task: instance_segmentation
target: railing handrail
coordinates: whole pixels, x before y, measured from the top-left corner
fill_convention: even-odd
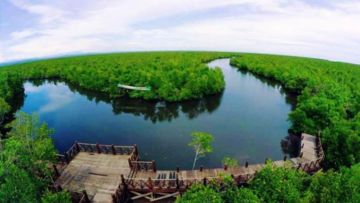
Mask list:
[[[75,142],[65,153],[65,154],[69,154],[70,152],[74,150],[75,146]]]
[[[79,142],[76,144],[82,145],[95,146],[96,148],[96,145],[108,147],[112,147],[113,146],[117,148],[134,148],[134,146],[118,145],[102,144],[97,144],[87,143]]]
[[[150,164],[154,164],[153,163],[152,161],[148,161],[136,160],[137,161],[132,161],[130,162],[139,163]]]

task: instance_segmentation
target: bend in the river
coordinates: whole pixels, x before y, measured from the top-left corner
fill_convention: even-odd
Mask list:
[[[137,144],[143,160],[156,160],[158,167],[162,169],[173,169],[177,167],[184,169],[191,168],[194,151],[188,145],[191,139],[190,134],[194,131],[203,131],[213,134],[215,138],[213,145],[214,152],[199,160],[197,164],[207,167],[219,167],[224,156],[228,156],[236,159],[243,163],[247,161],[254,163],[263,162],[266,157],[275,160],[282,159],[285,153],[281,146],[280,141],[286,136],[290,124],[286,119],[293,106],[294,97],[287,95],[277,83],[240,71],[236,68],[230,66],[229,59],[219,59],[209,63],[210,67],[222,67],[226,84],[225,90],[220,94],[208,96],[202,99],[175,103],[146,101],[124,97],[119,99],[113,100],[105,95],[83,89],[65,82],[55,81],[26,82],[24,86],[26,97],[23,105],[20,110],[30,113],[38,112],[42,121],[46,121],[56,132],[53,138],[59,151],[63,152],[69,148],[75,140],[82,142],[124,145]]]

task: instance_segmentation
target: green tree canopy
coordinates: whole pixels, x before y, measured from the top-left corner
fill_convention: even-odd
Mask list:
[[[200,184],[194,184],[187,190],[185,194],[178,198],[177,197],[176,203],[222,203],[223,201],[219,193],[210,187],[207,187]]]
[[[11,108],[10,105],[7,104],[3,98],[0,98],[0,126],[3,122],[5,114],[9,112]]]
[[[234,167],[239,166],[238,160],[235,159],[230,157],[224,157],[222,161],[223,165],[225,165],[229,167]]]
[[[293,169],[289,167],[291,166],[278,167],[269,162],[261,171],[257,173],[255,177],[250,183],[250,188],[255,191],[256,195],[264,202],[297,202],[301,197],[303,189],[303,180],[304,174]]]
[[[194,168],[197,160],[201,157],[205,156],[207,152],[208,153],[209,153],[213,151],[211,144],[214,138],[213,137],[211,134],[203,132],[194,132],[190,135],[192,136],[192,140],[189,144],[189,146],[193,147],[195,151],[195,155],[193,164],[193,168]]]
[[[19,113],[15,121],[13,121],[10,125],[13,129],[8,133],[9,138],[3,141],[4,143],[3,149],[0,153],[0,202],[40,202],[42,196],[51,182],[51,171],[49,167],[54,161],[56,157],[56,151],[50,136],[53,132],[45,123],[41,124],[37,115],[28,115],[24,113]]]

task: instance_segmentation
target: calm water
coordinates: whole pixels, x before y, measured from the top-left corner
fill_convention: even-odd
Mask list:
[[[281,139],[285,137],[290,124],[287,120],[287,115],[292,107],[291,102],[293,98],[286,96],[278,85],[273,83],[239,71],[229,65],[229,59],[220,59],[209,63],[210,68],[216,66],[221,67],[225,76],[226,88],[222,94],[210,96],[201,100],[180,103],[150,102],[126,98],[111,100],[104,95],[84,90],[78,87],[69,85],[64,82],[49,81],[35,82],[26,82],[24,86],[26,96],[24,104],[20,110],[28,113],[35,112],[39,114],[42,121],[46,121],[56,132],[53,137],[57,148],[61,152],[66,151],[76,139],[81,142],[128,145],[137,144],[143,160],[156,160],[158,167],[163,169],[186,168],[191,168],[194,152],[188,145],[191,132],[196,131],[208,132],[214,135],[215,139],[213,143],[214,152],[199,160],[197,166],[213,167],[221,166],[221,161],[224,156],[229,156],[237,159],[242,163],[249,161],[250,163],[263,162],[265,158],[282,159],[284,154],[280,144]]]

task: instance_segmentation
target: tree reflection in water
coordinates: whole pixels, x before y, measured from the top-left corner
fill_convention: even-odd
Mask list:
[[[142,99],[130,98],[126,95],[122,97],[118,98],[111,98],[106,94],[100,92],[96,92],[80,87],[80,86],[71,84],[64,81],[54,79],[52,80],[34,80],[30,81],[33,85],[37,87],[42,85],[47,82],[56,85],[59,83],[65,83],[73,93],[78,93],[83,96],[87,97],[88,100],[93,101],[97,103],[104,102],[112,105],[112,107],[114,114],[119,115],[123,113],[132,114],[136,116],[140,116],[144,118],[144,120],[149,120],[154,123],[165,121],[171,121],[179,117],[179,113],[183,113],[185,115],[190,119],[196,118],[198,116],[203,113],[210,113],[216,110],[219,106],[221,102],[222,94],[211,95],[207,96],[202,99],[190,100],[182,102],[147,101]]]

